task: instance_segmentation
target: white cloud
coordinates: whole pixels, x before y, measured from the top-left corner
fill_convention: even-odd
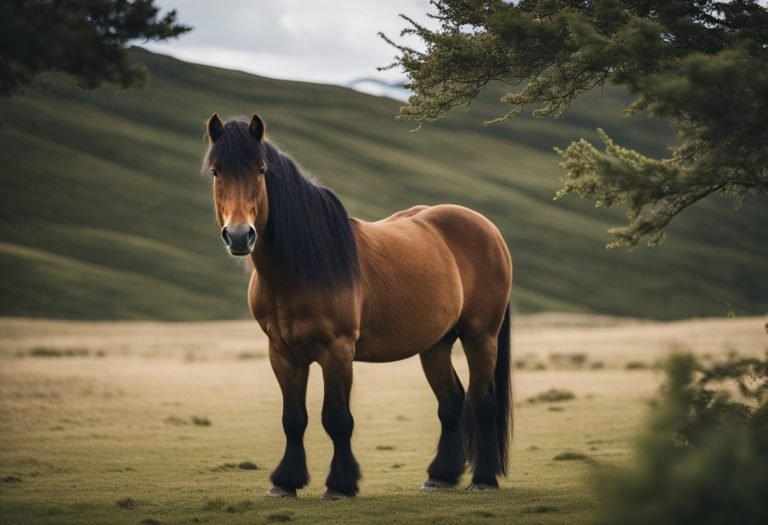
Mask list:
[[[147,49],[171,55],[184,60],[246,71],[270,77],[339,84],[345,84],[363,76],[389,81],[405,78],[403,73],[396,71],[378,72],[375,68],[390,64],[397,52],[377,35],[380,30],[394,39],[407,24],[398,16],[401,12],[422,23],[435,24],[424,15],[431,9],[428,0],[328,0],[324,1],[296,0],[263,1],[225,0],[215,2],[200,0],[157,0],[156,4],[163,10],[176,9],[178,21],[193,26],[193,30],[177,39],[161,43],[146,44]]]

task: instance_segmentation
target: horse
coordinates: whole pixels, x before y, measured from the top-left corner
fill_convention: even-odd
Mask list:
[[[273,486],[266,494],[275,497],[294,497],[309,481],[303,437],[308,423],[306,393],[310,363],[318,362],[325,382],[321,424],[333,442],[333,454],[323,499],[333,500],[357,496],[360,469],[351,448],[354,420],[349,408],[354,361],[383,363],[419,356],[426,379],[437,399],[441,430],[435,457],[428,467],[422,491],[454,489],[469,464],[473,475],[468,490],[498,490],[498,476],[507,475],[512,424],[512,402],[510,356],[510,300],[512,273],[511,257],[501,233],[485,216],[464,207],[454,205],[416,206],[374,223],[349,217],[340,200],[265,136],[266,126],[261,117],[222,119],[215,112],[207,122],[207,148],[202,169],[212,175],[214,209],[223,240],[231,256],[248,258],[253,269],[247,294],[250,311],[268,337],[268,358],[282,393],[282,424],[286,441],[283,457],[270,477]],[[461,340],[469,370],[467,394],[450,360],[455,340]]]

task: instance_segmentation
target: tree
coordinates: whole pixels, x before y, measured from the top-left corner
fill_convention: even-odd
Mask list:
[[[146,79],[146,70],[140,65],[130,63],[126,51],[126,45],[135,40],[164,40],[189,31],[190,27],[176,23],[176,11],[170,11],[161,17],[152,0],[5,0],[0,5],[0,97],[7,97],[19,92],[30,83],[35,75],[45,71],[56,71],[70,74],[81,87],[91,89],[105,82],[113,83],[123,87],[141,86]]]
[[[636,247],[642,239],[653,245],[662,241],[666,227],[678,213],[701,199],[718,192],[741,199],[768,193],[768,10],[753,0],[554,0],[433,0],[437,29],[432,30],[403,15],[409,24],[402,34],[415,35],[427,46],[423,52],[381,36],[400,51],[392,67],[401,67],[409,77],[408,87],[415,92],[399,115],[401,119],[429,122],[442,118],[451,108],[471,102],[492,82],[503,82],[512,89],[500,99],[512,108],[488,125],[507,121],[531,105],[537,117],[561,117],[575,98],[608,82],[625,88],[634,98],[626,110],[628,115],[644,112],[671,121],[679,141],[669,158],[657,160],[620,146],[599,130],[605,148],[601,150],[582,139],[559,151],[567,173],[557,198],[571,193],[594,200],[596,207],[627,207],[628,226],[608,231],[615,239],[611,246]]]

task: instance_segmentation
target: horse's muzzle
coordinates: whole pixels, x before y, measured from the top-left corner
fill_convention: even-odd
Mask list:
[[[237,256],[245,256],[252,252],[256,242],[257,236],[255,228],[247,223],[233,226],[225,226],[222,230],[222,237],[226,246],[231,254]]]

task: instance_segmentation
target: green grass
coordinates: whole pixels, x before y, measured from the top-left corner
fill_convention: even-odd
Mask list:
[[[621,212],[596,209],[575,198],[552,202],[562,172],[552,148],[583,136],[594,139],[596,126],[603,126],[619,143],[662,155],[671,135],[661,123],[642,118],[626,120],[620,116],[625,97],[611,89],[590,94],[562,121],[543,121],[526,117],[507,125],[485,128],[479,122],[503,110],[493,92],[476,103],[468,114],[459,110],[446,121],[409,134],[412,124],[394,121],[400,103],[333,86],[276,80],[178,61],[136,49],[133,54],[148,65],[151,75],[147,88],[139,91],[79,90],[54,75],[22,96],[0,102],[0,184],[0,315],[88,319],[157,319],[178,320],[247,317],[244,271],[223,250],[213,215],[208,177],[199,175],[204,120],[215,110],[224,115],[261,113],[274,140],[338,193],[352,215],[373,220],[418,203],[452,202],[470,206],[488,215],[503,231],[515,260],[515,307],[522,312],[549,310],[594,312],[661,318],[724,314],[731,306],[737,315],[768,311],[768,282],[761,278],[768,263],[768,211],[764,200],[748,202],[736,213],[724,198],[704,201],[676,219],[666,243],[659,248],[606,252],[606,228],[623,223]]]

